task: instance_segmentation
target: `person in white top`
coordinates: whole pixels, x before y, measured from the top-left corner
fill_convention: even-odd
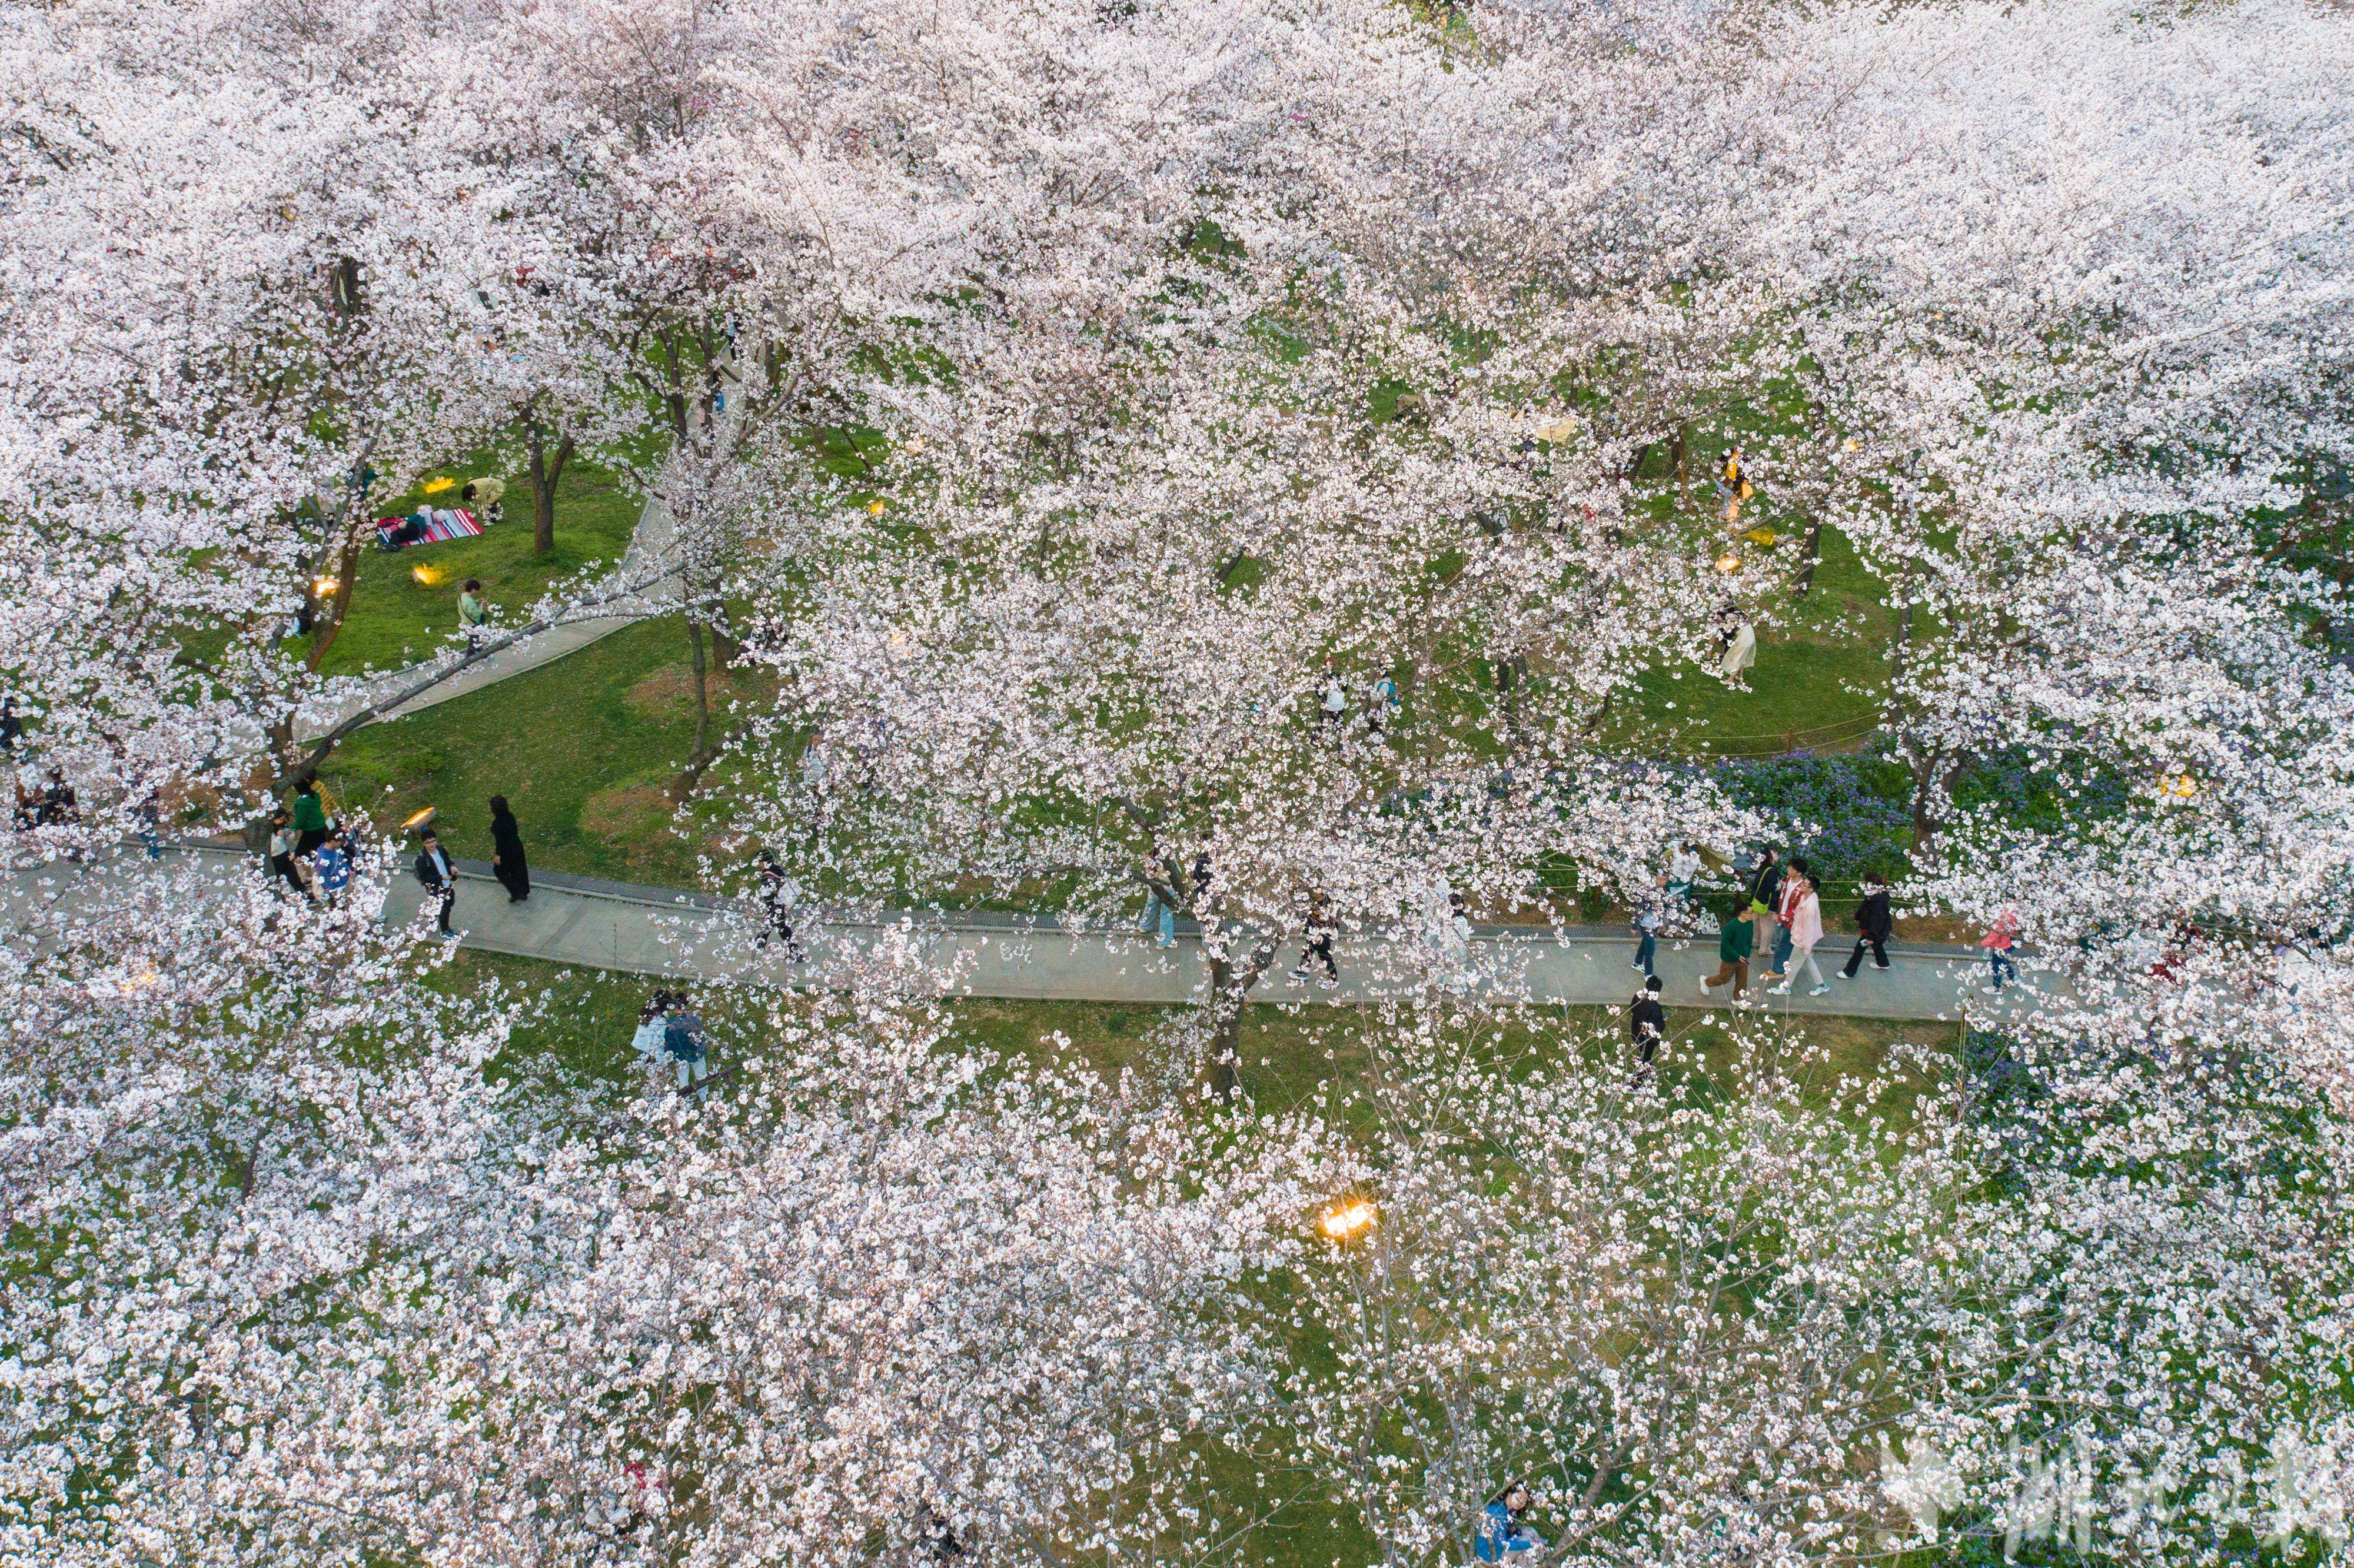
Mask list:
[[[1802,966],[1813,980],[1809,994],[1821,995],[1829,989],[1811,953],[1823,936],[1819,894],[1803,862],[1794,861],[1792,865],[1799,871],[1795,890],[1785,889],[1785,906],[1789,911],[1789,932],[1791,949],[1781,983],[1772,988],[1775,994],[1788,994]]]

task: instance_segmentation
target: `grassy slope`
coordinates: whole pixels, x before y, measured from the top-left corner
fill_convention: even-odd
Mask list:
[[[428,656],[456,631],[458,587],[470,577],[481,578],[492,611],[518,610],[541,598],[550,585],[588,568],[617,561],[625,550],[642,508],[642,500],[614,473],[576,459],[557,486],[555,550],[545,558],[533,555],[532,499],[527,477],[510,463],[475,461],[443,471],[460,482],[490,472],[506,480],[505,521],[476,538],[413,546],[392,555],[371,549],[360,557],[350,616],[322,666],[326,674],[341,674],[402,666]],[[419,491],[379,502],[376,515],[404,514],[419,502]],[[453,487],[430,497],[438,505],[455,505],[459,491]]]
[[[695,847],[674,833],[663,789],[680,771],[692,746],[695,723],[684,623],[666,618],[631,626],[551,664],[416,714],[361,730],[337,749],[323,773],[329,794],[338,804],[366,809],[381,822],[395,822],[428,803],[440,807],[440,832],[455,854],[488,858],[488,799],[494,792],[507,795],[518,818],[531,863],[543,869],[672,885],[693,885]],[[716,694],[749,689],[715,681]]]

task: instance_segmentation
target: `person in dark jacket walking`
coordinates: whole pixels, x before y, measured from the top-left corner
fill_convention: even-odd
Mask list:
[[[490,800],[493,849],[493,861],[494,874],[509,895],[510,904],[525,901],[531,895],[529,874],[518,824],[504,795],[493,795]]]
[[[1659,976],[1648,976],[1641,990],[1636,991],[1630,1010],[1630,1033],[1639,1061],[1638,1075],[1649,1070],[1657,1049],[1665,1037],[1665,1016],[1660,996],[1662,983]]]
[[[1748,885],[1748,898],[1744,910],[1753,927],[1753,956],[1770,956],[1778,929],[1776,914],[1783,878],[1782,861],[1770,848],[1764,852]]]
[[[1309,980],[1310,961],[1320,963],[1325,971],[1325,979],[1320,982],[1325,989],[1334,989],[1339,983],[1337,963],[1331,948],[1336,932],[1330,898],[1321,892],[1313,895],[1306,924],[1306,941],[1299,963],[1290,972],[1290,979],[1300,981]]]
[[[439,930],[445,935],[452,935],[451,914],[454,902],[454,867],[442,849],[437,835],[429,829],[422,836],[419,853],[415,863],[415,874],[430,897],[438,902],[437,918]]]
[[[1868,945],[1878,970],[1891,969],[1885,947],[1893,932],[1890,894],[1885,877],[1869,874],[1865,879],[1865,896],[1856,914],[1859,937],[1853,950],[1840,975],[1850,980],[1856,977]]]

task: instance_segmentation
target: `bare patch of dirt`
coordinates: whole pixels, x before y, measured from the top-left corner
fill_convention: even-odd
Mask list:
[[[578,821],[582,831],[607,841],[624,842],[664,829],[673,808],[662,787],[650,785],[609,789],[589,796],[582,804]]]

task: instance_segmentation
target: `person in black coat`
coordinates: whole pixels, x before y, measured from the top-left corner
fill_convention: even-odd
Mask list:
[[[1876,969],[1885,970],[1891,967],[1884,946],[1893,931],[1889,893],[1885,878],[1872,874],[1865,878],[1865,896],[1856,915],[1859,937],[1850,959],[1841,972],[1843,978],[1851,980],[1856,976],[1868,945],[1873,956]]]
[[[442,849],[436,834],[428,829],[422,835],[419,853],[414,864],[415,874],[430,897],[438,901],[438,927],[443,934],[452,934],[451,913],[454,901],[454,867]]]
[[[493,795],[490,800],[493,849],[493,861],[494,874],[508,893],[511,904],[526,900],[530,895],[529,873],[518,825],[504,795]]]
[[[1630,1032],[1642,1066],[1638,1073],[1649,1071],[1658,1047],[1665,1039],[1665,1016],[1660,996],[1662,982],[1656,974],[1646,978],[1643,988],[1636,993],[1630,1011]]]

